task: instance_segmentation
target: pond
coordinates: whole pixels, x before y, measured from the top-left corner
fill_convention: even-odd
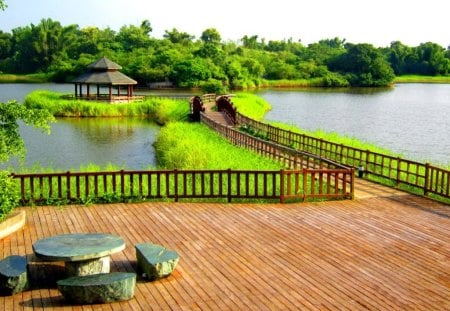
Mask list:
[[[384,89],[348,89],[344,90],[322,89],[286,90],[269,90],[257,93],[271,103],[273,109],[266,116],[266,120],[278,121],[297,126],[306,130],[314,131],[319,129],[329,132],[334,132],[365,141],[401,154],[404,158],[424,162],[428,161],[437,164],[450,164],[450,84],[397,84],[394,88]]]
[[[12,166],[17,169],[22,165],[26,167],[38,167],[51,168],[55,170],[77,170],[90,164],[95,164],[102,167],[112,164],[117,167],[129,169],[143,169],[156,166],[153,144],[159,131],[159,127],[154,122],[144,119],[112,118],[58,118],[56,123],[51,124],[51,134],[47,135],[39,130],[26,126],[20,126],[20,132],[24,140],[27,151],[26,159],[21,163],[16,159],[1,166],[5,167]],[[12,99],[22,101],[29,92],[38,89],[48,89],[64,93],[73,92],[73,85],[67,84],[0,84],[0,103]]]
[[[266,120],[273,120],[295,125],[307,130],[322,130],[342,134],[360,139],[402,154],[406,158],[423,162],[427,161],[437,164],[450,164],[450,84],[398,84],[392,89],[328,89],[264,90],[257,93],[270,102],[273,108],[266,116]],[[149,120],[140,119],[90,118],[60,118],[52,126],[52,134],[49,136],[29,127],[20,127],[28,151],[24,166],[31,167],[37,164],[59,170],[71,170],[94,163],[103,167],[109,163],[129,169],[140,169],[156,166],[153,145],[160,128]],[[48,89],[68,93],[73,92],[73,84],[0,84],[0,103],[15,98],[21,101],[31,91],[37,89]],[[20,164],[15,160],[12,164],[17,168]]]

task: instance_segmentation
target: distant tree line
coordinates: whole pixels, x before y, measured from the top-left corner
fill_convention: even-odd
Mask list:
[[[87,65],[104,55],[123,66],[123,72],[144,85],[150,82],[170,81],[179,87],[196,87],[200,86],[242,88],[257,86],[264,80],[297,80],[306,79],[324,86],[381,86],[390,84],[396,75],[410,74],[425,75],[448,75],[450,70],[450,50],[430,42],[424,43],[416,47],[409,47],[398,41],[394,42],[387,48],[377,48],[370,44],[351,44],[340,38],[326,39],[306,46],[291,39],[279,41],[266,41],[255,36],[245,36],[237,42],[224,42],[216,28],[205,29],[199,38],[176,29],[166,30],[161,40],[151,36],[152,27],[149,21],[145,20],[139,25],[125,25],[117,32],[109,28],[101,29],[94,27],[81,28],[77,25],[64,26],[51,19],[42,19],[39,24],[15,28],[11,33],[0,31],[0,71],[6,73],[45,73],[54,81],[68,81],[85,70]]]

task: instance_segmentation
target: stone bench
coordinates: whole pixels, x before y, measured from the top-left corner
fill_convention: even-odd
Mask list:
[[[0,295],[12,295],[23,291],[28,288],[27,263],[26,257],[14,255],[13,256],[9,256],[4,259],[0,261]]]
[[[136,273],[114,272],[112,273],[105,273],[92,275],[78,276],[72,277],[58,281],[57,284],[58,288],[64,297],[67,300],[77,304],[84,304],[105,303],[130,299],[134,296],[134,292],[136,281]]]
[[[174,270],[179,260],[179,254],[175,251],[167,250],[162,246],[154,244],[146,243],[135,244],[138,271],[143,273],[143,277],[150,280],[154,280],[165,277],[169,276]]]

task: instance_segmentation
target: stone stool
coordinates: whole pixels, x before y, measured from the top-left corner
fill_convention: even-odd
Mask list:
[[[135,245],[138,269],[138,271],[143,272],[144,277],[150,280],[154,280],[168,276],[172,273],[176,266],[179,260],[179,256],[177,252],[165,249],[164,247],[159,245],[147,243],[141,243]]]
[[[106,303],[131,299],[134,295],[134,291],[136,282],[136,273],[115,272],[111,273],[105,273],[72,277],[57,281],[58,288],[62,294],[67,300],[77,304],[83,304]]]
[[[13,256],[9,256],[4,259],[0,261],[0,294],[5,295],[12,295],[23,291],[28,288],[27,265],[26,257],[14,255]]]

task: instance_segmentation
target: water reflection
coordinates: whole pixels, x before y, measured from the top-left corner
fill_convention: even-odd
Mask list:
[[[160,128],[151,121],[144,119],[114,118],[58,118],[56,123],[52,124],[52,135],[44,135],[41,131],[23,125],[20,130],[27,149],[27,155],[25,161],[21,164],[17,159],[7,164],[13,166],[16,170],[21,166],[30,167],[34,166],[49,167],[59,170],[76,170],[89,164],[95,164],[104,167],[111,163],[127,169],[144,169],[150,166],[157,166],[152,145]]]

